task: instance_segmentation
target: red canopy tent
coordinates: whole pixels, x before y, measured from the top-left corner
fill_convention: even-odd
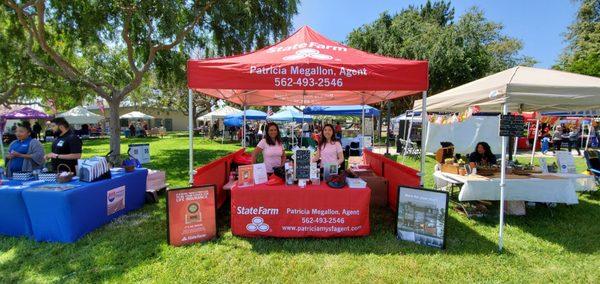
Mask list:
[[[426,96],[425,92],[428,87],[428,62],[392,58],[368,53],[342,45],[326,38],[309,27],[304,26],[286,39],[274,45],[243,55],[201,60],[189,60],[187,66],[188,86],[190,90],[190,105],[193,90],[199,92],[244,106],[253,105],[271,106],[294,105],[298,106],[321,105],[340,105],[371,104],[421,92]],[[192,145],[190,144],[190,175],[193,170]],[[190,116],[190,143],[192,132],[192,120]]]

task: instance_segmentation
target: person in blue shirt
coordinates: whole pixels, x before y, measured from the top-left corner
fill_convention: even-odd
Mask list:
[[[33,132],[28,122],[24,122],[17,125],[15,132],[17,139],[12,142],[9,146],[9,152],[6,158],[5,164],[7,165],[7,172],[8,176],[11,176],[13,172],[30,172],[36,169],[42,169],[44,162],[44,150],[42,144],[37,140],[32,138],[31,136]]]
[[[548,152],[550,145],[551,137],[549,133],[548,133],[542,138],[541,143],[541,150],[543,154],[546,154]]]

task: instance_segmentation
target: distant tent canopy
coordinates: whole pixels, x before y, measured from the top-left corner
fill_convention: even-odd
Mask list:
[[[63,113],[57,115],[57,117],[63,117],[71,124],[76,124],[74,125],[83,124],[97,124],[105,118],[102,116],[94,113],[81,106],[77,106]]]
[[[313,120],[312,116],[303,114],[303,113],[291,107],[287,107],[289,108],[284,108],[278,112],[268,117],[267,119],[271,121],[284,122],[299,122],[297,123],[306,122],[310,122]]]
[[[121,116],[120,115],[120,119],[140,119],[149,120],[154,118],[154,117],[143,113],[138,111],[133,111],[131,112],[130,112]]]

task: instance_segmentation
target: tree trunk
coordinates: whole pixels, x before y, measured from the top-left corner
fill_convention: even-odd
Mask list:
[[[108,101],[110,109],[109,117],[110,131],[110,151],[112,151],[111,159],[112,158],[120,161],[120,127],[119,114],[120,100],[112,98],[114,99]]]

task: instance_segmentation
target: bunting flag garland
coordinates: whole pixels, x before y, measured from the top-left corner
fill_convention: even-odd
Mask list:
[[[465,121],[471,117],[475,114],[480,112],[480,108],[477,106],[469,107],[469,108],[463,112],[452,114],[447,115],[443,115],[433,114],[429,116],[429,122],[436,124],[446,124],[459,123]]]

